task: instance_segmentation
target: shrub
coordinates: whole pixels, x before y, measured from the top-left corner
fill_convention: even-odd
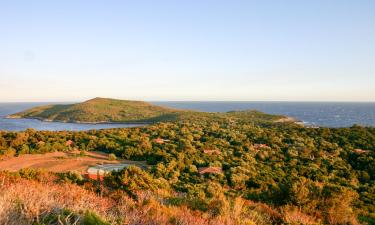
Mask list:
[[[111,161],[113,161],[117,159],[116,155],[112,153],[110,155],[109,153],[108,159]]]
[[[102,218],[93,212],[89,211],[87,211],[84,216],[82,223],[85,225],[109,225],[109,223],[105,222]]]

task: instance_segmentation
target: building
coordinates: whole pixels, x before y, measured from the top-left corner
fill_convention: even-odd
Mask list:
[[[371,152],[369,150],[355,149],[352,151],[358,154],[365,154]]]
[[[223,172],[221,168],[219,167],[200,167],[202,168],[198,168],[198,170],[199,174],[203,175],[204,174],[222,174]]]
[[[160,138],[156,138],[158,139],[154,139],[154,142],[157,143],[162,144],[166,142],[169,142],[169,140]]]
[[[65,145],[69,147],[75,143],[71,140],[67,140],[69,141],[66,141]]]
[[[104,165],[99,165],[91,167],[89,167],[86,174],[85,174],[87,178],[96,180],[98,179],[102,181],[103,180],[105,175],[113,171],[119,171],[131,165],[127,164],[102,164]]]
[[[268,148],[270,147],[266,144],[254,144],[253,146],[255,149]]]
[[[208,155],[220,155],[221,153],[219,150],[215,149],[204,149],[203,152]]]

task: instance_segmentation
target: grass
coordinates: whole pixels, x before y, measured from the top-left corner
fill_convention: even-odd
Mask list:
[[[79,186],[75,184],[56,182],[54,175],[44,173],[38,181],[32,178],[27,179],[13,176],[8,173],[0,173],[0,224],[15,224],[20,225],[29,224],[135,224],[156,225],[160,224],[173,225],[181,224],[188,225],[238,225],[253,224],[262,225],[279,223],[286,219],[289,224],[316,224],[314,220],[299,211],[284,209],[280,212],[263,203],[255,203],[238,197],[231,202],[223,196],[211,202],[213,209],[206,212],[193,211],[183,204],[178,206],[168,204],[165,197],[166,193],[160,194],[142,191],[137,194],[137,199],[128,198],[126,194],[120,192],[112,193],[105,190],[99,196],[95,191],[95,186]]]

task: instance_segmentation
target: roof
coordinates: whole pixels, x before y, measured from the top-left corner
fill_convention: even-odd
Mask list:
[[[69,146],[73,144],[74,142],[71,140],[67,140],[69,141],[66,141],[65,145],[66,143],[66,146]]]
[[[254,144],[253,147],[257,149],[262,148],[266,148],[270,147],[266,144]]]
[[[164,143],[164,139],[158,138],[154,140],[156,143]]]
[[[202,174],[210,173],[219,174],[223,173],[222,169],[219,167],[202,167],[198,169],[199,173]]]
[[[88,174],[95,174],[103,175],[107,173],[109,173],[113,171],[119,171],[129,166],[129,164],[102,164],[104,165],[99,165],[92,167],[91,167],[87,170]]]
[[[99,176],[96,174],[91,174],[87,173],[89,174],[85,174],[86,177],[93,180],[97,180],[100,179],[98,180],[103,181],[104,180],[104,176],[103,175],[99,175]]]
[[[215,149],[205,149],[202,151],[206,154],[210,154],[208,155],[215,154],[221,154],[221,152],[219,150]]]
[[[356,153],[361,154],[371,152],[368,150],[356,149],[352,150]]]

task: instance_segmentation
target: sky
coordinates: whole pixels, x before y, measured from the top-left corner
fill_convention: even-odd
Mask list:
[[[143,0],[132,1],[73,0],[56,1],[24,0],[0,0],[0,102],[27,101],[79,101],[99,96],[104,97],[152,101],[168,100],[277,101],[375,101],[375,1],[371,0],[323,0],[305,1],[277,0],[247,1],[231,0],[191,0],[187,1]]]

